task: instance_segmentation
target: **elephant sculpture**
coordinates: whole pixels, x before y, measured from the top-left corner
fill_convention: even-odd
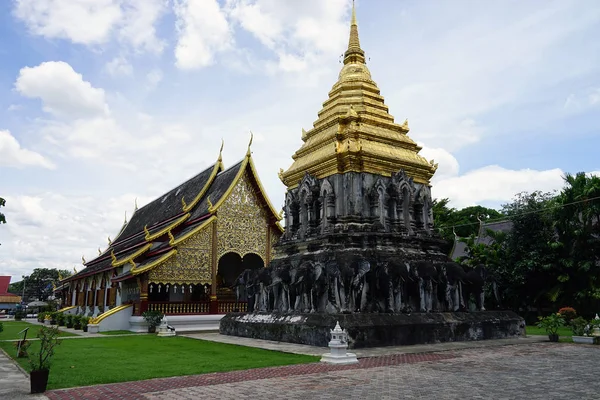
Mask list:
[[[472,297],[477,311],[485,311],[485,290],[487,283],[491,284],[495,298],[499,299],[496,282],[483,264],[469,270],[455,262],[436,263],[425,260],[410,261],[402,257],[358,254],[350,252],[341,254],[337,252],[319,259],[290,259],[283,261],[275,261],[265,268],[257,270],[246,269],[238,276],[233,285],[238,303],[247,298],[249,312],[346,313],[365,312],[394,313],[460,311],[466,311]]]

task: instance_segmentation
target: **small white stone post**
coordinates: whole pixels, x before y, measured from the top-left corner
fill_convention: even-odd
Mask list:
[[[162,337],[175,336],[176,334],[174,329],[169,329],[167,321],[166,314],[163,318],[159,327],[157,336]]]
[[[600,337],[600,318],[596,312],[596,314],[594,320],[594,327],[593,331],[592,336],[595,336]]]
[[[347,349],[348,345],[347,340],[347,335],[346,331],[341,329],[339,322],[336,322],[336,326],[331,332],[331,340],[329,343],[330,353],[323,354],[323,355],[320,361],[323,362],[335,364],[353,364],[358,363],[357,356],[353,353],[347,353]]]

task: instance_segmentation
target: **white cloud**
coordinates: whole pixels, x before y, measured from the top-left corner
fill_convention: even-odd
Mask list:
[[[154,88],[161,82],[163,78],[163,74],[161,70],[157,68],[158,69],[154,69],[147,74],[146,77],[150,88]]]
[[[16,0],[14,11],[14,15],[26,24],[31,33],[51,39],[55,38],[66,39],[78,44],[89,45],[97,45],[106,43],[115,35],[136,51],[145,51],[160,53],[165,46],[165,42],[157,37],[155,25],[158,20],[166,11],[167,0]]]
[[[123,223],[124,212],[131,216],[136,195],[128,193],[113,197],[96,198],[85,194],[74,194],[67,196],[57,193],[42,191],[34,194],[11,196],[6,197],[8,207],[4,211],[10,220],[0,231],[3,255],[0,259],[0,271],[5,274],[18,276],[35,268],[50,268],[71,269],[75,263],[78,270],[83,267],[79,264],[83,253],[88,261],[98,254],[97,247],[106,248],[108,235],[114,238]],[[140,207],[152,198],[136,196]]]
[[[12,136],[10,132],[6,130],[0,130],[0,167],[14,167],[21,168],[31,166],[36,166],[51,169],[57,168],[54,164],[45,158],[40,154],[33,151],[22,148],[16,138]]]
[[[180,69],[192,69],[205,67],[213,63],[215,54],[231,48],[233,44],[233,38],[232,33],[223,11],[216,0],[174,0],[174,11],[177,18],[176,24],[178,39],[175,50],[176,64]]]
[[[293,72],[304,71],[313,66],[318,66],[322,56],[331,56],[340,52],[348,38],[349,24],[346,17],[351,3],[347,0],[331,0],[327,1],[313,0],[307,0],[300,2],[287,2],[268,0],[228,0],[225,6],[232,21],[238,23],[241,28],[251,33],[267,48],[273,52],[277,60],[277,68],[285,72]],[[270,69],[274,65],[269,63]]]
[[[157,38],[155,24],[159,17],[163,15],[167,9],[167,0],[130,0],[123,3],[124,12],[124,16],[119,34],[124,41],[131,44],[134,49],[158,53],[162,52],[166,44],[165,40]]]
[[[452,207],[461,208],[486,202],[499,204],[507,202],[520,192],[537,190],[549,192],[563,188],[563,171],[557,168],[549,170],[535,170],[531,169],[511,170],[496,165],[492,165],[470,171],[459,176],[442,179],[433,186],[432,193],[435,198],[450,198]]]
[[[26,67],[21,69],[15,84],[16,90],[25,97],[38,98],[42,100],[44,111],[62,117],[78,118],[110,113],[105,100],[105,93],[103,89],[94,88],[89,82],[83,80],[82,75],[74,71],[70,65],[61,61],[55,62],[50,60],[35,67]]]
[[[32,33],[50,38],[57,38],[68,39],[75,43],[86,44],[86,45],[102,43],[107,41],[113,28],[122,18],[122,11],[120,5],[120,0],[16,0],[14,14],[27,25]]]
[[[116,76],[121,75],[125,75],[130,76],[133,72],[133,67],[129,61],[125,58],[121,56],[114,58],[106,64],[105,68],[110,75]]]

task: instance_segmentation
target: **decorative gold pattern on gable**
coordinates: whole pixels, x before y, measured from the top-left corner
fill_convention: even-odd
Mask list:
[[[158,267],[150,271],[149,276],[149,281],[156,283],[171,284],[212,284],[212,278],[210,265],[212,244],[211,238],[212,224],[208,224],[206,227],[181,243],[177,248],[177,254]]]
[[[255,253],[266,261],[266,251],[267,241],[266,229],[268,216],[260,202],[258,195],[249,180],[248,173],[245,172],[222,205],[218,208],[217,215],[218,219],[217,236],[217,253],[219,257],[228,252],[236,252],[242,257],[249,253]]]

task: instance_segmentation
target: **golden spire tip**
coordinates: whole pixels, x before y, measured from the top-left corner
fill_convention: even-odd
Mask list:
[[[218,160],[219,162],[222,161],[222,153],[224,146],[224,140],[222,139],[221,147],[220,148]]]
[[[248,158],[251,154],[251,147],[253,140],[253,135],[252,131],[250,131],[251,135],[251,137],[248,145],[247,156]]]
[[[351,25],[357,25],[356,13],[355,8],[355,0],[353,0],[352,5],[352,12]]]

